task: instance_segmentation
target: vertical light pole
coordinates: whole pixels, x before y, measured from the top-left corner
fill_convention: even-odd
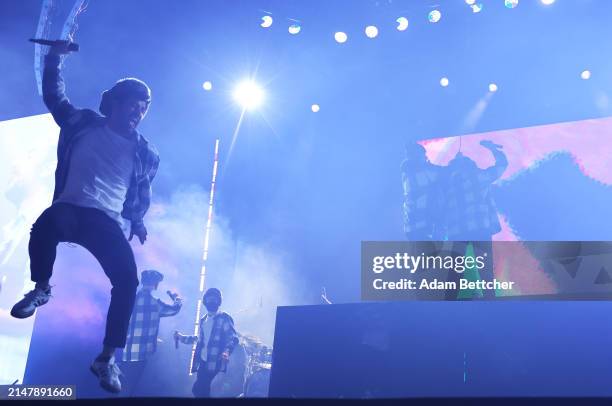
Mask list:
[[[208,255],[208,250],[212,224],[214,196],[218,168],[219,138],[215,143],[214,161],[209,203],[208,218],[205,232],[204,247],[199,287],[200,293],[200,297],[197,302],[196,317],[194,323],[194,335],[199,335],[199,324],[201,317],[203,303],[202,298],[205,286],[206,270]],[[236,102],[242,106],[242,112],[236,128],[233,135],[227,158],[229,160],[230,155],[238,135],[242,121],[246,111],[255,109],[260,105],[264,98],[263,90],[252,80],[245,80],[239,84],[234,91],[233,95]],[[192,371],[195,355],[195,351],[197,343],[193,343],[189,370],[189,375],[192,375]]]
[[[209,205],[207,220],[205,231],[204,245],[200,275],[199,288],[200,296],[197,303],[196,316],[194,324],[194,335],[199,335],[199,322],[201,317],[202,303],[202,298],[204,291],[205,285],[207,258],[208,260],[208,251],[212,225],[215,187],[218,168],[219,139],[215,140],[214,160],[210,192]],[[194,343],[192,347],[192,351],[189,369],[189,375],[192,375],[192,369],[195,356],[196,343]]]

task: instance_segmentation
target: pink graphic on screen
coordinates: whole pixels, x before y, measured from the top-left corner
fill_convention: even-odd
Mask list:
[[[612,118],[605,118],[508,130],[497,131],[485,133],[473,134],[460,137],[452,137],[423,141],[422,144],[426,147],[430,161],[438,165],[446,165],[455,155],[459,150],[459,146],[461,142],[461,152],[475,161],[481,169],[493,165],[493,157],[486,149],[479,144],[481,140],[490,140],[504,147],[504,152],[508,155],[509,164],[501,179],[506,179],[510,178],[520,171],[525,169],[554,152],[563,151],[570,152],[585,175],[608,185],[612,185],[612,153],[606,141],[612,141]]]
[[[494,158],[490,151],[479,144],[483,140],[490,140],[502,146],[508,160],[508,167],[494,185],[511,183],[517,176],[536,169],[542,162],[559,153],[568,154],[584,176],[599,183],[612,193],[612,150],[608,147],[612,141],[612,118],[605,118],[506,130],[427,140],[420,142],[426,149],[428,158],[435,165],[446,166],[454,157],[460,151],[475,162],[479,168],[484,169],[494,165]],[[516,281],[519,287],[510,294],[541,294],[557,292],[556,284],[541,268],[539,262],[532,257],[526,247],[514,244],[511,252],[495,249],[495,274],[503,279]],[[493,241],[514,241],[521,240],[510,225],[506,215],[502,213],[498,214],[502,230],[492,237]],[[568,199],[589,199],[589,196],[573,196],[569,194]],[[519,268],[530,272],[516,272]],[[531,196],[523,196],[524,200]]]

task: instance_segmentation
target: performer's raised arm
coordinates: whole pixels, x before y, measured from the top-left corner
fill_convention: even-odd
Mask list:
[[[490,179],[491,183],[497,180],[501,176],[508,166],[508,160],[506,154],[502,150],[503,147],[488,140],[484,140],[480,142],[482,146],[490,150],[493,155],[495,159],[495,164],[485,170]]]
[[[161,300],[157,298],[160,309],[159,313],[160,317],[169,317],[178,314],[182,307],[182,298],[180,298],[178,294],[167,291],[168,295],[172,298],[173,302],[172,304],[168,304]]]
[[[42,85],[43,95],[43,100],[49,111],[58,125],[62,127],[70,123],[71,119],[80,111],[71,104],[65,93],[65,83],[60,70],[62,60],[62,56],[69,53],[69,41],[57,41],[55,45],[51,46],[48,53],[45,57]]]

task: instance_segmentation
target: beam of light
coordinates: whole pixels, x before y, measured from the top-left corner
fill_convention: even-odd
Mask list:
[[[493,93],[497,91],[498,90],[498,86],[494,83],[490,83],[488,87],[489,91],[489,92]]]
[[[336,42],[341,43],[341,44],[346,42],[348,38],[347,34],[343,32],[336,32],[334,35]]]
[[[211,183],[208,214],[205,232],[204,248],[203,253],[199,284],[200,297],[197,302],[196,315],[194,326],[194,335],[199,335],[199,322],[201,317],[202,301],[205,286],[206,270],[206,265],[208,257],[208,250],[212,226],[214,202],[214,195],[218,170],[219,144],[220,140],[218,138],[215,142],[213,170]],[[191,369],[192,370],[195,354],[196,343],[194,343],[192,347],[192,351],[189,369],[189,375],[192,375]]]
[[[488,106],[493,95],[493,92],[487,92],[472,108],[468,113],[462,124],[461,133],[469,133],[473,132],[476,126],[482,117],[485,111]]]
[[[262,22],[260,25],[263,28],[270,28],[273,23],[273,19],[270,15],[266,15],[261,18]]]
[[[428,17],[429,22],[433,23],[437,23],[441,18],[441,12],[438,10],[436,9],[429,12]]]
[[[255,82],[251,80],[245,80],[237,85],[233,93],[234,100],[239,104],[246,110],[252,110],[258,107],[263,101],[264,97],[264,93],[262,89]]]
[[[234,146],[235,144],[246,112],[246,109],[243,108],[237,124],[233,134],[232,139],[227,156],[226,163],[226,165],[229,164]]]
[[[205,81],[202,86],[205,91],[210,91],[212,88],[212,83],[209,81]]]
[[[372,39],[377,37],[378,35],[378,29],[376,26],[370,25],[365,28],[365,33],[367,37]]]
[[[396,19],[396,21],[398,24],[396,28],[399,31],[404,31],[408,28],[409,24],[409,20],[405,17],[400,17]]]

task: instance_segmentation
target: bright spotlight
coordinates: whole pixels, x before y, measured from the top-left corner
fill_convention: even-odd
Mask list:
[[[437,10],[432,10],[428,15],[428,20],[432,23],[437,23],[441,18],[441,13],[440,11],[436,9]]]
[[[498,86],[494,83],[490,83],[488,87],[490,92],[496,92],[498,90]]]
[[[480,13],[478,12],[482,11],[483,6],[482,3],[477,3],[479,4],[475,4],[471,5],[471,6],[473,13]]]
[[[260,25],[263,28],[270,28],[273,23],[273,19],[271,16],[267,15],[266,15],[261,18],[262,22]]]
[[[375,26],[367,26],[365,29],[365,33],[368,38],[374,38],[378,36],[378,28]]]
[[[554,3],[556,1],[554,0],[540,0],[543,5],[550,5]]]
[[[204,90],[209,91],[212,89],[212,83],[209,81],[205,81],[202,86]]]
[[[400,17],[395,21],[398,23],[397,27],[396,27],[398,31],[404,31],[408,28],[409,24],[409,20],[405,17]]]
[[[294,35],[298,34],[301,30],[301,26],[298,24],[291,24],[293,25],[289,26],[288,31],[290,34]]]
[[[335,40],[339,43],[344,43],[347,41],[348,37],[346,33],[342,32],[336,32],[334,35]]]
[[[475,1],[477,0],[465,0],[465,3],[471,6],[471,5],[475,4]]]
[[[590,79],[591,75],[591,72],[588,70],[583,70],[585,71],[581,72],[581,77],[583,80],[587,80]]]
[[[235,89],[233,95],[236,102],[241,105],[244,109],[251,110],[257,108],[262,102],[264,98],[264,94],[262,89],[254,82],[249,80],[245,80],[239,84]]]
[[[440,80],[440,85],[443,87],[447,87],[449,84],[449,79],[446,77],[442,77]]]
[[[321,107],[317,104],[313,104],[311,107],[312,112],[316,113],[319,112],[320,108]]]

